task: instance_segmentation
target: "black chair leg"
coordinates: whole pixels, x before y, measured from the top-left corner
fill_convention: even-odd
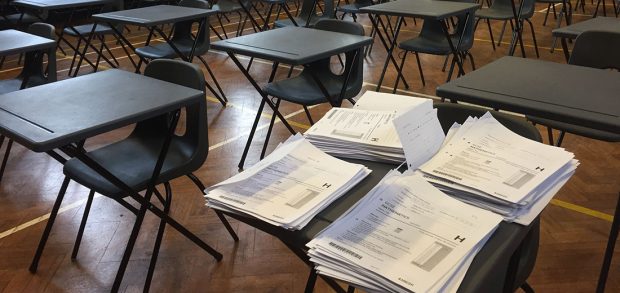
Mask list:
[[[532,35],[534,45],[537,58],[540,58],[539,52],[537,44],[537,42],[534,29],[533,24],[530,19],[524,19],[529,23]]]
[[[417,52],[415,52],[416,59],[418,68],[419,70],[420,76],[423,86],[425,86],[425,79],[424,77],[422,68],[421,63],[419,56]]]
[[[79,50],[81,43],[82,38],[78,38],[78,40],[72,59],[68,72],[68,76],[71,76],[75,63],[78,53],[79,52],[81,52],[81,50]],[[86,58],[85,56],[84,58]]]
[[[29,268],[30,273],[36,273],[40,259],[44,249],[53,225],[58,212],[70,181],[70,180],[67,176],[63,181],[56,200],[54,204],[47,223],[33,259]]]
[[[4,156],[3,157],[2,163],[0,167],[0,181],[2,180],[6,167],[10,153],[12,147],[13,141],[12,139],[9,139],[7,143],[7,144]],[[4,136],[2,138],[4,141]],[[1,147],[1,143],[0,145]]]
[[[227,230],[236,243],[239,239],[237,235],[232,227],[225,217],[220,211],[216,210],[214,210],[216,214]],[[205,185],[201,182],[199,178],[192,173],[186,175],[197,187],[200,191],[200,192],[204,194],[204,190],[206,189]]]
[[[317,276],[317,275],[316,271],[312,268],[311,267],[310,272],[306,285],[304,292],[307,293],[312,293],[316,282]]]
[[[314,125],[314,122],[308,109],[307,106],[303,105],[303,108],[308,119],[310,124],[313,125]]]
[[[549,145],[555,145],[554,141],[553,132],[551,127],[547,126],[548,141]]]
[[[77,234],[72,253],[71,258],[73,260],[75,260],[77,256],[81,242],[83,234],[87,221],[89,214],[90,209],[94,198],[94,190],[90,190],[87,201],[84,211],[79,229]]]
[[[535,293],[534,289],[526,282],[522,284],[520,288],[526,293]]]
[[[474,61],[473,55],[468,51],[467,53],[466,53],[470,60],[471,65],[472,67],[472,71],[477,69],[476,68]]]
[[[560,136],[559,136],[557,141],[556,144],[557,147],[560,147],[563,141],[563,139],[565,135],[566,132],[564,131],[560,131]]]
[[[490,19],[488,19],[486,20],[489,33],[493,50],[495,51],[496,50],[495,41],[494,43],[494,38],[491,27],[490,23]]]
[[[145,283],[143,290],[143,292],[149,292],[150,286],[158,258],[158,254],[160,249],[166,224],[166,222],[161,218],[153,250]],[[169,214],[172,198],[172,193],[171,188],[169,182],[164,182],[165,194],[165,199],[163,203],[164,207],[164,213]],[[159,192],[155,190],[156,193],[160,193]]]

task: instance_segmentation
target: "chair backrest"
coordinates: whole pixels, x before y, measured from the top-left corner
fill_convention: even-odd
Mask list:
[[[521,19],[528,19],[532,17],[535,11],[535,6],[536,0],[522,0],[523,4],[521,15]],[[504,11],[508,11],[512,14],[512,0],[494,0],[490,8]],[[517,14],[520,4],[517,0],[515,0],[515,7]]]
[[[203,164],[207,157],[208,151],[208,125],[206,105],[206,94],[202,100],[198,103],[185,108],[185,131],[183,135],[176,138],[185,141],[188,148],[183,150],[184,154],[191,156],[191,160],[187,162],[183,169],[190,172],[199,168]],[[204,92],[205,86],[204,74],[197,65],[183,61],[170,59],[157,59],[149,63],[145,68],[144,75],[150,77],[180,85],[195,89]],[[138,123],[131,135],[144,137],[155,136],[160,136],[168,130],[169,115],[163,115]]]
[[[301,4],[301,9],[298,18],[303,19],[304,21],[309,19],[310,17],[314,17],[318,16],[319,9],[318,8],[319,3],[317,2],[320,0],[303,0]],[[321,18],[335,18],[335,8],[333,0],[324,0],[324,6],[323,13]]]
[[[475,16],[472,10],[467,20],[467,14],[464,13],[457,16],[457,27],[454,31],[453,34],[458,37],[463,36],[460,47],[456,49],[463,51],[471,49],[473,47],[475,28],[474,29]],[[447,41],[441,25],[438,21],[430,20],[425,20],[421,30],[419,36],[427,39],[436,40],[440,42]],[[473,3],[473,0],[451,0],[449,1],[458,2]],[[450,21],[449,18],[443,21]],[[454,47],[458,44],[454,43]]]
[[[38,82],[47,82],[47,80],[43,63],[44,57],[49,53],[46,51],[34,51],[25,53],[24,64],[23,68],[19,76],[22,78],[26,76],[30,78],[35,77],[39,78]],[[55,40],[55,29],[53,25],[45,23],[34,23],[29,26],[27,30],[28,33],[53,40]],[[49,56],[46,57],[49,59]]]
[[[192,25],[199,20],[192,20],[176,23],[175,26],[174,33],[172,38],[172,42],[186,40],[184,41],[193,40],[192,33]],[[197,44],[195,50],[195,56],[206,54],[210,47],[210,40],[209,35],[210,31],[208,26],[209,22],[208,17],[204,24],[201,28],[196,37],[198,38]],[[194,8],[205,9],[210,9],[210,6],[208,2],[203,0],[182,0],[179,2],[179,6]]]
[[[438,118],[444,131],[447,132],[448,130],[455,122],[462,123],[470,116],[479,117],[485,114],[488,110],[483,108],[459,104],[449,103],[438,103],[433,106],[438,110]],[[530,123],[527,120],[518,118],[514,116],[494,111],[490,111],[493,116],[504,126],[521,136],[535,141],[542,142],[542,138],[538,130]]]
[[[363,84],[363,48],[356,50],[345,53],[346,60],[344,72],[350,72],[348,76],[347,85],[343,99],[353,98],[360,92]],[[364,36],[365,34],[363,26],[358,23],[334,19],[321,19],[315,24],[314,29]],[[318,75],[325,74],[336,75],[331,72],[330,66],[330,58],[317,61],[311,64],[310,68],[317,68],[315,69],[322,72]],[[347,77],[343,76],[334,76],[334,78],[342,79],[343,83]],[[336,102],[340,103],[343,101],[338,101]]]
[[[580,34],[575,41],[572,53],[569,60],[569,64],[584,66],[602,69],[613,69],[620,70],[620,33],[600,31],[587,31]]]

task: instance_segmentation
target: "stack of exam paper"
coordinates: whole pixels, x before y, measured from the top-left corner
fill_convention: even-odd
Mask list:
[[[340,157],[396,163],[405,162],[405,153],[399,137],[401,130],[396,127],[394,121],[401,120],[401,125],[410,129],[416,129],[416,135],[420,133],[419,129],[434,115],[434,119],[438,120],[432,106],[432,100],[367,91],[357,102],[353,108],[332,108],[304,134],[311,143],[327,153]],[[430,144],[426,139],[418,139],[416,147]],[[443,133],[440,127],[438,133],[441,137],[439,143],[443,140]]]
[[[455,292],[462,281],[474,257],[495,230],[503,218],[499,215],[464,203],[448,196],[410,171],[402,174],[392,170],[384,179],[351,209],[319,234],[308,244],[310,260],[315,263],[318,273],[340,279],[372,292]]]
[[[420,167],[418,174],[448,194],[473,205],[484,208],[502,215],[508,221],[528,225],[536,218],[557,192],[573,174],[578,164],[573,154],[561,148],[540,143],[517,135],[499,123],[489,112],[479,119],[470,118],[462,125],[456,125],[451,128],[442,147],[436,155]]]
[[[257,164],[230,178],[205,190],[208,206],[225,211],[249,215],[274,225],[295,230],[301,229],[319,212],[358,183],[372,171],[362,165],[349,163],[330,156],[321,151],[308,142],[300,135],[295,135],[290,138],[269,155]]]

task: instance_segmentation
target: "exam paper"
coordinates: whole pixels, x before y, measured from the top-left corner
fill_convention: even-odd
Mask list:
[[[441,147],[445,137],[443,130],[437,116],[437,109],[433,109],[431,100],[427,100],[428,102],[404,112],[393,120],[394,125],[402,144],[409,170],[414,170],[434,156]]]
[[[465,204],[442,193],[430,184],[408,172],[404,174],[391,173],[376,187],[352,210],[332,224],[308,244],[311,261],[316,262],[319,273],[325,273],[376,291],[407,291],[424,292],[446,286],[451,288],[456,285],[448,281],[461,282],[462,265],[471,263],[471,256],[495,229],[502,218],[496,214]]]
[[[330,156],[322,152],[298,135],[281,146],[259,163],[231,178],[207,189],[206,196],[209,206],[229,211],[237,211],[260,219],[272,224],[282,226],[289,229],[300,229],[317,213],[351,188],[369,174],[370,170],[362,165],[348,163]]]

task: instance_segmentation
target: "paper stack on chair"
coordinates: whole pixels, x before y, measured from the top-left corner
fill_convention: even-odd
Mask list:
[[[499,213],[507,220],[527,225],[533,221],[549,202],[553,196],[573,174],[578,164],[573,154],[561,148],[551,146],[521,137],[500,124],[491,114],[487,113],[479,119],[470,118],[462,125],[455,125],[449,132],[443,146],[435,156],[419,168],[423,173],[418,174],[448,194],[474,205]]]
[[[228,179],[205,190],[208,206],[226,211],[244,214],[254,217],[277,226],[295,230],[301,229],[319,212],[358,183],[371,172],[363,165],[348,163],[330,156],[324,153],[305,140],[300,134],[291,137],[268,156],[255,165]]]
[[[308,243],[310,260],[315,263],[318,273],[340,279],[372,292],[443,292],[456,291],[474,257],[501,221],[502,217],[496,214],[464,203],[448,196],[408,170],[404,175],[392,170],[385,178],[351,209]]]
[[[396,130],[392,122],[400,114],[409,109],[432,109],[432,100],[405,96],[401,96],[367,91],[358,101],[354,108],[333,108],[326,113],[324,117],[315,123],[305,134],[307,138],[311,143],[327,153],[340,157],[397,163],[405,161],[403,149]],[[418,117],[414,117],[411,123],[415,124]]]

